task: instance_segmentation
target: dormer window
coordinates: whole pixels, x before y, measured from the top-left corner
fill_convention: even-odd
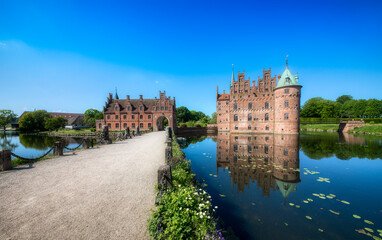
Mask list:
[[[118,111],[118,106],[117,107],[116,105],[115,110]]]
[[[140,108],[141,112],[143,109],[142,105]]]
[[[128,105],[127,110],[130,111],[130,106],[129,107]]]

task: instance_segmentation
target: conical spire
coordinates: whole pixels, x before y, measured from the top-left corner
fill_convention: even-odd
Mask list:
[[[295,76],[292,74],[288,66],[288,56],[287,54],[286,61],[286,67],[282,75],[281,76],[280,80],[279,80],[275,89],[277,88],[289,86],[299,86],[298,83],[298,77],[297,75]]]
[[[286,68],[288,68],[288,55],[286,55]]]
[[[230,88],[232,88],[234,83],[234,64],[232,64],[232,74]]]
[[[115,99],[119,99],[117,92],[117,88],[116,86],[115,95]]]

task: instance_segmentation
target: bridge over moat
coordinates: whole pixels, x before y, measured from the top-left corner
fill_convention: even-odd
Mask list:
[[[155,201],[154,186],[157,182],[157,168],[164,163],[165,137],[165,132],[152,132],[129,140],[101,146],[98,148],[67,153],[63,156],[35,163],[33,168],[28,168],[24,166],[0,173],[0,199],[1,203],[0,208],[0,239],[145,239],[149,239],[147,231],[147,219]]]

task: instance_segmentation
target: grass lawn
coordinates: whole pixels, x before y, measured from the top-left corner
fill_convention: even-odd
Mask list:
[[[333,130],[337,131],[339,127],[339,124],[306,124],[302,125],[301,123],[300,128],[300,129],[304,130],[311,129],[317,129],[325,131],[329,130]]]
[[[366,124],[368,125],[356,128],[350,132],[360,132],[377,133],[382,133],[382,124]]]

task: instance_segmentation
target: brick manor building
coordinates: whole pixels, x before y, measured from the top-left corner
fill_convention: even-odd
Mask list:
[[[299,134],[299,115],[301,91],[302,86],[298,84],[298,75],[294,76],[289,69],[287,59],[286,68],[281,76],[271,76],[271,68],[267,71],[263,68],[263,78],[258,77],[257,84],[254,80],[251,87],[250,79],[245,80],[245,72],[242,73],[238,72],[238,80],[235,81],[233,71],[229,93],[220,94],[217,87],[216,107],[217,109],[217,121],[218,131],[256,133],[264,133],[295,134]]]
[[[104,118],[96,121],[96,130],[101,131],[104,125],[108,126],[110,130],[124,130],[127,126],[132,130],[139,126],[140,130],[147,130],[152,127],[154,131],[163,130],[166,122],[167,122],[174,130],[177,124],[176,119],[177,118],[176,111],[175,96],[173,99],[166,97],[165,92],[159,92],[159,100],[156,96],[155,99],[144,99],[141,94],[139,99],[130,99],[130,95],[127,95],[126,99],[119,99],[117,92],[115,97],[110,93],[103,108]]]

